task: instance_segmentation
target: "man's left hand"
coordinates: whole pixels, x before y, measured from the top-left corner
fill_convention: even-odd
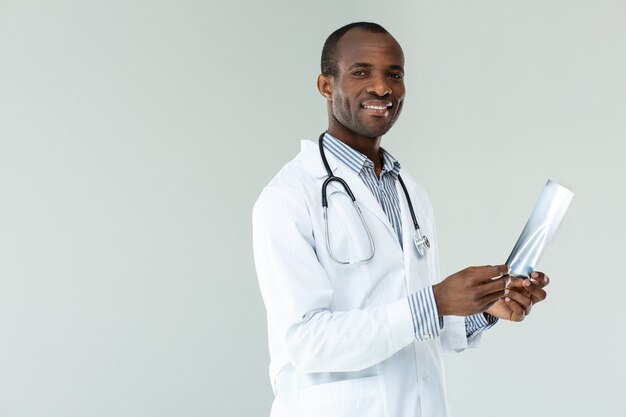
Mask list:
[[[530,279],[520,278],[512,278],[505,292],[505,296],[501,298],[489,308],[485,312],[500,319],[515,321],[522,321],[530,312],[533,305],[546,299],[546,293],[543,288],[549,283],[549,278],[542,272],[535,271],[530,274]]]

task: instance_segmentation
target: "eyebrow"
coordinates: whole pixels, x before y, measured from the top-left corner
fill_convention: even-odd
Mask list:
[[[368,63],[360,63],[358,62],[353,64],[348,67],[348,71],[354,68],[369,68],[373,67],[373,65]],[[400,65],[395,64],[389,66],[389,69],[394,70],[404,71],[403,67]]]
[[[371,68],[372,66],[372,64],[364,63],[360,63],[358,62],[353,64],[348,67],[348,70],[359,67],[363,68]]]

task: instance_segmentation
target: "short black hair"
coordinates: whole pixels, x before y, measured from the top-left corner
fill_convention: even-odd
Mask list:
[[[321,62],[321,73],[324,75],[328,75],[335,76],[338,71],[337,62],[338,58],[337,53],[337,45],[339,41],[345,33],[354,28],[360,28],[373,33],[389,34],[389,32],[379,24],[368,22],[355,22],[346,25],[334,31],[326,40],[322,49]]]

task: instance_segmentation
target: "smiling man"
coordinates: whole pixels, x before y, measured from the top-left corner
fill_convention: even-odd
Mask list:
[[[404,57],[401,47],[392,36],[373,26],[356,26],[346,31],[340,30],[331,35],[325,45],[322,56],[321,74],[318,78],[318,89],[322,95],[328,99],[329,121],[328,133],[354,149],[378,152],[381,137],[392,127],[401,112],[405,94],[404,79]],[[381,159],[373,155],[365,155],[374,157],[370,159],[376,165]]]
[[[400,115],[405,95],[403,51],[398,43],[383,27],[373,23],[360,22],[347,25],[332,33],[324,45],[317,88],[328,104],[328,127],[316,143],[303,140],[301,152],[265,187],[254,208],[253,217],[255,262],[262,295],[266,306],[271,359],[270,376],[275,397],[271,417],[385,417],[448,416],[441,356],[442,351],[459,351],[477,344],[483,332],[501,319],[520,321],[529,313],[533,304],[545,299],[546,275],[534,271],[530,280],[511,279],[506,265],[470,267],[441,280],[432,208],[425,191],[402,169],[399,162],[381,147],[381,140]]]

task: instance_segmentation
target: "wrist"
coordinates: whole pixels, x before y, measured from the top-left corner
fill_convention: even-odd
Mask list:
[[[442,291],[441,284],[434,284],[432,287],[433,297],[436,305],[436,309],[438,313],[438,316],[443,317],[441,316],[447,315],[444,301],[442,298]]]

